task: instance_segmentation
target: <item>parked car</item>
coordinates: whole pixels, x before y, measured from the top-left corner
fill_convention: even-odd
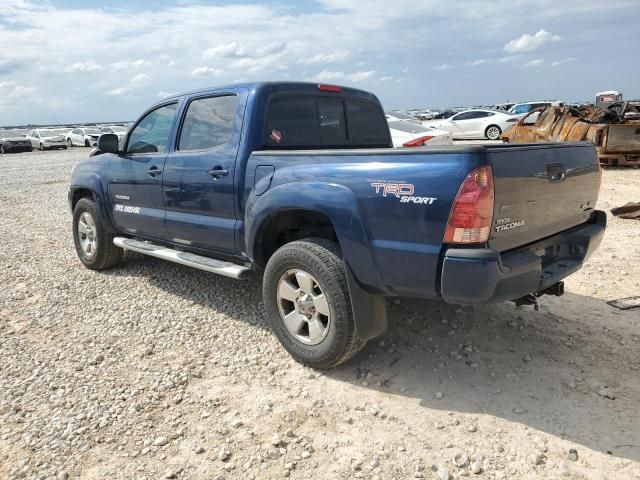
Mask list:
[[[401,120],[395,120],[388,114],[387,119],[394,147],[415,147],[441,145],[452,145],[451,133],[431,127],[426,127],[405,121]]]
[[[514,103],[499,103],[501,104],[497,104],[492,107],[493,109],[503,111],[508,111],[516,104]]]
[[[440,112],[435,115],[434,116],[432,120],[438,120],[447,119],[454,115],[456,112],[452,110],[445,110]]]
[[[418,125],[422,125],[422,121],[414,116],[401,112],[393,111],[391,112],[387,112],[386,115],[387,119],[391,121],[398,121],[396,120],[404,121]]]
[[[453,139],[479,139],[484,138],[492,140],[496,140],[500,138],[501,133],[513,123],[517,118],[504,112],[487,109],[477,109],[473,110],[467,110],[456,114],[447,119],[429,122],[428,125],[451,133]]]
[[[101,133],[97,128],[93,127],[78,127],[73,129],[66,134],[66,142],[69,147],[76,146],[83,146],[88,147],[95,146],[97,140]]]
[[[13,131],[0,131],[0,154],[22,152],[29,152],[33,150],[32,144],[26,136]]]
[[[536,101],[532,102],[526,102],[518,103],[514,104],[510,109],[509,107],[508,113],[522,117],[523,116],[533,110],[534,110],[550,106],[553,104],[560,105],[562,102],[542,101]]]
[[[128,128],[121,126],[113,125],[115,126],[104,126],[99,129],[100,134],[109,133],[117,135],[120,147],[122,148],[124,145],[124,141],[128,132]]]
[[[55,149],[66,149],[67,145],[64,138],[65,131],[60,129],[34,129],[29,132],[26,137],[31,143],[34,148],[39,148],[40,150]]]
[[[460,305],[483,304],[513,300],[518,304],[535,304],[542,294],[562,295],[564,278],[578,270],[599,245],[605,230],[606,213],[595,210],[601,173],[593,144],[501,145],[394,149],[381,105],[374,95],[360,90],[324,84],[268,82],[202,90],[170,97],[150,107],[133,126],[122,153],[113,134],[103,134],[97,143],[101,155],[80,160],[72,171],[68,200],[73,215],[71,229],[78,258],[89,269],[102,270],[119,264],[126,249],[237,279],[253,274],[261,277],[266,316],[282,345],[297,361],[315,368],[331,368],[346,361],[387,328],[385,297],[402,296],[429,298]],[[110,299],[114,305],[127,300],[114,291]]]

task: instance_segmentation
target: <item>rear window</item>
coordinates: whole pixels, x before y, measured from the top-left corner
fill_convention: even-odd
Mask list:
[[[264,143],[267,148],[290,148],[371,147],[386,147],[390,145],[390,138],[385,117],[381,109],[374,103],[341,98],[315,95],[287,95],[273,98],[269,104],[266,120]]]

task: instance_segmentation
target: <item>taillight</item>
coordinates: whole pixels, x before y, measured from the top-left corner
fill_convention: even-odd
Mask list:
[[[435,137],[433,136],[423,136],[409,141],[403,144],[403,147],[417,147],[424,146],[427,142],[433,138]]]
[[[494,191],[492,170],[490,166],[483,166],[470,173],[461,185],[451,210],[444,238],[444,243],[466,244],[471,243],[483,243],[488,240],[491,229],[494,205]]]
[[[341,92],[341,88],[339,86],[327,84],[318,84],[318,89],[322,91],[333,92],[337,93]]]

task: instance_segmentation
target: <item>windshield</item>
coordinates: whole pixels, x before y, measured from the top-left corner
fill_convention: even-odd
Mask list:
[[[86,128],[82,130],[84,130],[85,134],[99,134],[100,132],[95,128]]]

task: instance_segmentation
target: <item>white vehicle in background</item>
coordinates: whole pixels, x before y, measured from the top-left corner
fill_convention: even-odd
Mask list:
[[[65,131],[58,129],[33,129],[25,136],[31,143],[33,147],[41,150],[54,149],[66,149],[67,145],[64,138]]]
[[[415,124],[420,125],[422,124],[422,121],[414,116],[403,112],[392,111],[392,112],[385,113],[388,121],[404,121]]]
[[[100,134],[111,133],[117,135],[118,139],[119,147],[123,148],[125,139],[128,132],[128,128],[121,126],[114,125],[112,126],[104,126],[99,129]]]
[[[429,126],[449,132],[453,139],[481,139],[498,140],[502,132],[518,120],[518,118],[505,112],[489,109],[471,109],[456,114],[447,119],[440,120],[436,120],[429,122]]]
[[[508,113],[521,117],[533,110],[554,105],[561,105],[563,102],[553,101],[533,101],[531,102],[523,102],[514,104],[508,111]]]
[[[76,146],[83,146],[88,147],[95,146],[100,135],[101,134],[97,128],[93,127],[77,127],[68,132],[66,136],[66,142],[69,147]]]
[[[436,128],[428,127],[401,120],[396,120],[391,116],[387,114],[387,119],[393,143],[394,148],[407,147],[414,147],[448,145],[452,145],[452,138],[450,133]]]

